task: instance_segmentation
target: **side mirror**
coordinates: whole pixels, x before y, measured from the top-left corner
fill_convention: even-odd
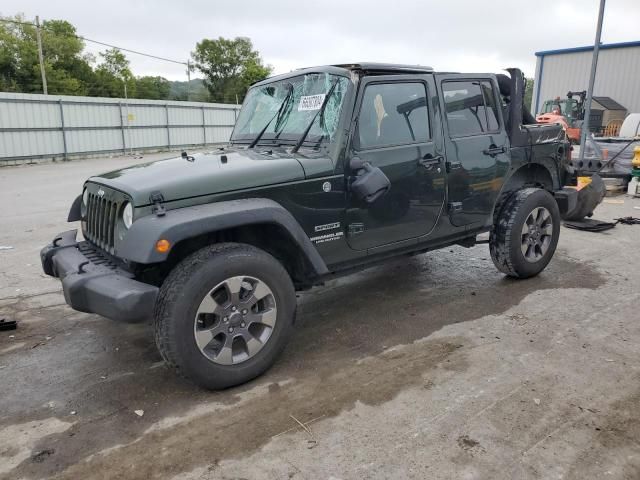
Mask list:
[[[349,166],[352,172],[356,173],[360,170],[364,168],[365,163],[361,158],[357,156],[353,156],[350,161]]]
[[[372,204],[378,199],[389,191],[391,187],[391,182],[381,169],[373,166],[368,162],[364,162],[358,157],[353,157],[350,162],[350,167],[356,174],[355,180],[351,184],[351,190],[359,200],[363,201],[368,204]]]

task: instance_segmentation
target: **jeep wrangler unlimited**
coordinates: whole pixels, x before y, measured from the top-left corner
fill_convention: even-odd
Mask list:
[[[416,254],[456,244],[473,246],[479,233],[490,232],[488,244],[495,267],[507,275],[521,279],[539,274],[551,260],[558,241],[561,217],[577,207],[577,191],[564,187],[574,180],[569,165],[570,145],[560,125],[526,125],[528,115],[523,105],[524,77],[518,69],[509,70],[510,75],[438,73],[427,67],[362,63],[302,69],[257,83],[248,91],[228,145],[212,152],[179,157],[136,166],[90,178],[70,209],[68,221],[80,221],[84,240],[76,240],[76,229],[62,233],[40,252],[44,272],[61,280],[66,302],[74,309],[128,322],[154,319],[156,344],[167,363],[202,386],[216,390],[245,382],[263,373],[281,353],[294,326],[297,290],[307,289],[327,279],[395,256]]]

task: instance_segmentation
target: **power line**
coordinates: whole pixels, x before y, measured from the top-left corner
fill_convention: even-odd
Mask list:
[[[44,26],[39,27],[52,33],[70,36],[88,42],[93,43],[131,53],[138,55],[156,59],[177,64],[188,66],[190,62],[179,61],[163,57],[134,50],[95,40],[79,35],[72,35],[62,32],[54,32],[43,25]],[[9,23],[20,25],[26,25],[38,28],[36,24],[30,22],[26,22],[3,18],[0,18],[0,22]]]
[[[65,36],[78,39],[79,40],[116,49],[125,52],[175,64],[187,66],[187,89],[186,94],[187,100],[191,100],[191,72],[194,66],[189,59],[185,62],[135,50],[92,39],[81,35],[64,32],[53,31],[50,26],[44,25],[39,25],[36,23],[0,17],[0,22],[18,25],[30,26],[35,28],[38,35],[42,29],[54,35]],[[42,85],[46,91],[46,87],[44,87],[46,81],[43,73],[43,80]],[[81,81],[87,87],[91,88],[90,84]],[[230,100],[233,100],[233,96],[229,96]],[[222,101],[227,99],[225,96]]]
[[[143,53],[138,51],[132,50],[102,42],[90,39],[86,37],[75,35],[76,38],[89,42],[105,46],[127,52],[139,55],[156,59],[173,63],[188,66],[188,62],[183,62],[162,57],[150,54]]]

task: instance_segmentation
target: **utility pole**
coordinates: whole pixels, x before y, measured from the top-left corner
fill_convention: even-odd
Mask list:
[[[129,143],[130,151],[129,155],[133,156],[133,149],[130,128],[130,117],[128,101],[127,86],[127,82],[128,78],[124,76],[124,93],[125,101],[126,115],[126,119],[127,123],[126,124],[127,138]],[[126,152],[126,147],[125,150]]]
[[[605,4],[605,0],[600,0],[599,13],[592,62],[589,83],[587,93],[586,103],[583,123],[582,125],[581,136],[579,160],[580,161],[579,165],[583,164],[586,147],[586,141],[589,131],[589,125],[591,109],[592,98],[595,80],[599,51]]]
[[[48,94],[48,90],[47,85],[45,69],[44,64],[42,47],[41,32],[40,24],[39,20],[39,16],[36,16],[36,33],[38,53],[41,73],[43,89],[43,93],[46,95]]]
[[[191,79],[190,75],[191,69],[190,59],[188,59],[187,62],[187,75],[188,79],[187,92],[187,101],[191,100],[190,99],[191,87],[190,81]]]

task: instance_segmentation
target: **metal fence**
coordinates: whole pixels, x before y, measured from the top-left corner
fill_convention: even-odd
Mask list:
[[[72,157],[146,150],[164,150],[224,143],[229,139],[239,109],[237,105],[168,101],[142,100],[26,94],[0,93],[0,164],[13,161],[55,158],[66,159]]]

